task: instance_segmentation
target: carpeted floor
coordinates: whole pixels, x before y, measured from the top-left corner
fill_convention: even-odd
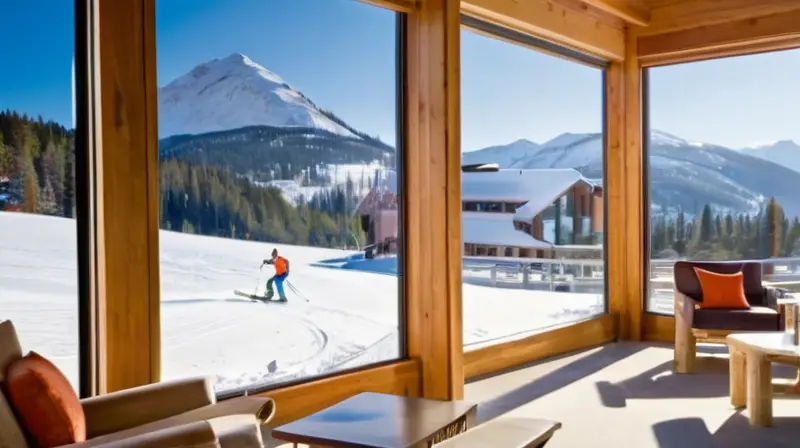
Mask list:
[[[800,397],[778,395],[773,400],[774,426],[770,428],[756,428],[749,425],[746,410],[736,411],[730,406],[727,348],[723,346],[700,346],[696,373],[692,375],[672,375],[672,346],[646,343],[614,343],[598,348],[559,358],[472,382],[466,386],[465,400],[479,402],[478,419],[483,421],[502,415],[532,417],[561,421],[563,425],[546,447],[628,447],[633,448],[662,447],[707,447],[722,448],[751,447],[800,447]],[[788,367],[774,366],[772,375],[777,381],[793,379],[797,370]]]

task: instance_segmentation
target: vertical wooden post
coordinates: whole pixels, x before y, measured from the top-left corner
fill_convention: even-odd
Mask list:
[[[626,31],[626,46],[624,66],[624,82],[625,144],[624,148],[625,158],[625,202],[623,208],[626,217],[624,231],[626,241],[625,245],[626,255],[626,303],[628,320],[623,327],[620,338],[638,341],[642,336],[642,315],[644,310],[645,290],[648,282],[644,279],[645,265],[649,261],[644,240],[650,236],[644,234],[646,217],[644,199],[644,168],[646,162],[643,158],[642,113],[642,71],[638,58],[638,35],[629,27]]]
[[[636,54],[636,35],[627,29],[626,48],[626,59],[622,62],[612,62],[606,73],[606,165],[607,235],[608,266],[607,273],[610,312],[619,314],[619,338],[625,340],[640,340],[642,332],[642,316],[645,295],[643,277],[645,259],[644,250],[643,175],[641,117],[641,70]]]
[[[157,216],[153,218],[153,200],[157,214],[157,190],[153,198],[154,156],[157,164],[157,140],[153,116],[147,117],[154,104],[155,93],[154,40],[154,0],[132,0],[104,1],[94,0],[96,15],[95,31],[96,110],[98,118],[95,133],[97,147],[96,166],[97,267],[99,327],[100,392],[110,392],[149,383],[156,380],[153,360],[159,359],[158,312]]]
[[[408,348],[410,357],[421,359],[422,396],[439,399],[462,399],[464,386],[461,284],[462,240],[461,234],[460,109],[459,101],[460,91],[460,4],[459,0],[424,0],[408,16],[407,30],[405,162],[406,194],[406,232],[407,262],[405,275],[407,304]]]

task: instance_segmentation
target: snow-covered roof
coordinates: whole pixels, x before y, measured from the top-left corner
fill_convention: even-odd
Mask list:
[[[480,172],[462,173],[462,199],[469,201],[496,201],[519,202],[531,201],[538,198],[548,199],[552,201],[577,182],[584,179],[576,169],[567,168],[565,169],[504,169],[494,172]]]
[[[530,222],[533,218],[544,210],[557,199],[563,195],[566,191],[578,182],[582,182],[589,186],[595,186],[592,182],[582,177],[580,173],[573,169],[567,169],[563,170],[529,170],[540,172],[540,173],[535,173],[525,182],[526,188],[535,193],[529,194],[527,202],[522,206],[516,209],[514,216],[514,221]],[[543,171],[551,173],[541,173]]]
[[[550,243],[541,241],[524,232],[515,229],[513,223],[511,214],[495,213],[463,212],[462,219],[462,239],[464,243],[477,244],[492,246],[507,246],[523,248],[548,249],[554,246]]]
[[[502,169],[498,171],[482,172],[462,172],[462,200],[471,201],[526,202],[525,206],[518,208],[513,219],[528,222],[579,181],[594,187],[595,183],[585,178],[575,168],[559,169]],[[376,170],[372,189],[383,193],[390,192],[397,195],[397,172],[393,170]]]

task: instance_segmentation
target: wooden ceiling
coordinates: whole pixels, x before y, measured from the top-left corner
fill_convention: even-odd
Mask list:
[[[647,35],[660,34],[701,27],[739,20],[755,19],[788,12],[800,10],[800,1],[796,0],[584,0],[580,1],[562,0],[554,0],[558,4],[575,7],[588,11],[593,9],[601,11],[629,25],[637,27],[639,35]]]

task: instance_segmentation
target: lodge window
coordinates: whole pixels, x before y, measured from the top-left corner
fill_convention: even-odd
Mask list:
[[[604,159],[604,62],[468,16],[462,16],[461,49],[461,141],[464,147],[485,149],[470,150],[469,156],[461,156],[470,163],[498,163],[501,169],[526,170],[573,169],[585,178],[597,179],[603,175]],[[552,325],[572,322],[572,316],[563,320],[519,321],[511,318],[496,322],[486,317],[484,310],[487,306],[513,317],[518,312],[517,305],[506,301],[503,288],[519,288],[538,299],[540,284],[498,260],[493,271],[485,266],[493,263],[481,260],[462,281],[490,288],[481,288],[478,296],[474,288],[464,288],[464,343],[467,350],[541,329],[540,325]],[[531,222],[491,220],[497,227],[484,240],[495,244],[486,251],[490,255],[560,257],[557,246],[572,245],[592,230],[590,210],[570,190],[536,213]],[[605,313],[605,278],[576,275],[570,286],[559,292],[558,306],[574,307],[581,316]],[[521,203],[508,200],[490,207],[484,201],[464,201],[463,211],[490,211],[514,214]],[[531,200],[542,201],[542,196],[557,193],[543,188],[533,188],[528,193]],[[591,150],[575,155],[571,150],[586,150],[590,146],[574,145],[577,141],[592,142]],[[582,255],[603,261],[601,248]],[[547,315],[550,302],[542,296],[540,315]],[[581,272],[577,263],[565,262],[567,272]],[[552,152],[537,158],[537,148],[551,148]],[[549,271],[540,274],[540,281],[548,282]],[[537,145],[519,145],[522,138]],[[491,85],[492,95],[486,96],[487,85]],[[536,47],[546,47],[546,52],[537,52]],[[484,268],[483,277],[473,272]],[[487,125],[495,124],[491,132],[487,132]],[[519,245],[519,252],[507,240]],[[480,336],[470,330],[480,328]],[[553,156],[559,154],[558,163]]]
[[[402,200],[401,146],[403,30],[405,15],[357,1],[282,0],[193,3],[160,0],[156,1],[159,138],[160,222],[162,361],[164,380],[201,374],[214,376],[216,392],[225,395],[257,392],[291,382],[301,381],[403,357],[401,276]],[[341,314],[316,311],[302,319],[291,308],[308,303],[341,309]],[[376,292],[382,294],[379,309],[374,308]],[[379,319],[359,311],[371,307]],[[330,38],[331,28],[338,31],[335,40]],[[323,278],[317,265],[327,267]]]

